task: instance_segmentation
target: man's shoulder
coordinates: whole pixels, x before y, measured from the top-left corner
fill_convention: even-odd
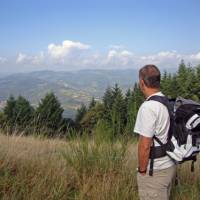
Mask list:
[[[140,107],[142,109],[148,109],[153,110],[161,106],[163,106],[160,102],[153,100],[147,100],[143,102]]]
[[[152,114],[157,116],[160,112],[167,112],[167,108],[161,103],[153,100],[149,100],[148,102],[147,100],[143,102],[140,107],[138,113],[143,114],[148,113],[152,113]]]

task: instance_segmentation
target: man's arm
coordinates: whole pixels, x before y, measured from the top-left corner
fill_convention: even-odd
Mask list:
[[[140,135],[139,139],[138,148],[138,157],[139,167],[140,171],[146,171],[147,169],[149,159],[150,149],[152,143],[152,139],[151,137],[147,137]],[[146,173],[140,173],[144,175]]]

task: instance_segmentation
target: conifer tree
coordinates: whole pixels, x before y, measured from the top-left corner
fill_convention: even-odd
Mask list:
[[[6,125],[6,120],[5,115],[1,110],[0,115],[0,128],[4,128]]]
[[[168,84],[167,81],[167,75],[168,77],[167,71],[164,71],[163,75],[161,77],[161,89],[166,95],[167,93]]]
[[[144,101],[144,97],[139,87],[139,85],[140,84],[136,83],[134,85],[133,93],[134,92],[135,106],[136,110],[138,110],[140,106],[143,102]]]
[[[127,134],[131,134],[131,135],[133,134],[133,130],[134,126],[137,113],[136,102],[136,100],[134,94],[134,90],[130,91],[132,90],[129,89],[126,94],[127,99],[126,104],[126,122],[125,133]]]
[[[197,91],[197,87],[196,89],[195,85],[197,81],[197,78],[195,72],[195,71],[191,66],[187,68],[187,79],[185,81],[185,85],[186,89],[185,96],[183,97],[188,98],[198,101]]]
[[[182,94],[178,93],[179,89],[179,85],[177,81],[177,77],[175,73],[172,77],[172,80],[171,78],[169,85],[170,83],[170,93],[169,97],[171,98],[175,98],[181,95]]]
[[[196,68],[196,82],[194,86],[196,89],[196,94],[198,98],[198,101],[200,101],[200,66],[199,64]]]
[[[126,109],[125,102],[122,91],[118,85],[119,84],[115,84],[115,85],[112,90],[112,94],[114,101],[112,107],[111,116],[113,132],[114,135],[122,134],[123,132],[124,127],[126,118]]]
[[[89,104],[88,109],[89,110],[95,106],[96,102],[94,98],[93,96]]]
[[[182,97],[185,97],[187,92],[186,89],[187,91],[186,87],[186,83],[185,85],[187,78],[187,69],[185,64],[183,60],[182,59],[181,64],[180,62],[178,70],[177,75],[178,91],[177,92],[179,95],[180,93]]]
[[[16,102],[15,98],[11,95],[8,100],[7,99],[6,105],[4,109],[5,119],[8,126],[12,129],[12,128],[15,124],[16,118],[17,117],[16,112]]]
[[[106,109],[111,110],[112,106],[112,105],[114,101],[113,95],[111,87],[107,87],[107,88],[104,94],[102,99],[103,101],[103,103]]]
[[[104,121],[105,120],[109,123],[111,124],[112,123],[111,116],[112,107],[114,102],[113,92],[111,87],[107,87],[107,88],[104,94],[102,99],[105,110],[105,117]]]
[[[47,134],[51,136],[55,133],[53,131],[54,131],[58,130],[63,118],[62,119],[63,108],[62,108],[60,103],[54,93],[50,92],[51,93],[47,93],[45,97],[42,99],[41,100],[38,107],[36,111],[36,117],[38,126],[44,128],[46,127],[48,130]],[[52,130],[52,133],[51,131]]]
[[[87,106],[86,108],[85,104],[82,103],[80,108],[77,109],[77,112],[75,117],[75,121],[78,125],[79,124],[87,112]]]
[[[85,130],[87,130],[88,133],[92,133],[92,132],[99,120],[105,120],[105,108],[103,104],[99,102],[97,102],[94,107],[93,107],[85,113],[85,114],[81,120],[80,125],[81,123],[81,127]]]
[[[131,89],[129,87],[127,91],[126,90],[125,99],[125,104],[127,104],[130,99],[131,95]]]
[[[25,97],[19,96],[16,101],[16,111],[15,109],[16,115],[16,121],[17,125],[22,127],[30,126],[30,123],[33,118],[34,112],[34,108],[30,105],[29,101],[24,98]]]

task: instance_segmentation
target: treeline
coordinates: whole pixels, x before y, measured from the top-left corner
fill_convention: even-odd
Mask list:
[[[77,112],[78,120],[77,122],[80,124],[81,129],[88,133],[92,135],[95,134],[99,134],[105,137],[113,138],[122,135],[129,135],[133,133],[133,128],[137,113],[138,108],[144,99],[139,89],[138,84],[135,83],[134,87],[132,89],[128,89],[124,95],[122,91],[118,84],[115,84],[114,87],[108,87],[105,92],[102,98],[102,102],[96,102],[93,98],[88,107],[88,110],[84,104]]]
[[[184,62],[185,61],[181,61],[177,73],[172,74],[165,71],[162,77],[161,86],[161,88],[165,95],[166,95],[171,98],[175,98],[178,96],[180,96],[184,98],[192,99],[196,101],[200,101],[200,65],[193,67],[192,67],[189,63],[187,67]]]
[[[117,84],[113,88],[108,87],[106,90],[101,102],[95,103],[93,102],[88,110],[85,109],[87,108],[83,105],[81,109],[78,111],[79,115],[79,123],[82,128],[87,130],[88,133],[94,134],[98,125],[102,125],[109,132],[111,137],[114,137],[118,135],[133,135],[133,130],[136,117],[138,109],[141,104],[144,100],[144,98],[139,89],[138,85],[136,83],[132,89],[128,89],[124,96],[122,93],[122,91]],[[183,60],[181,62],[176,73],[169,73],[165,71],[162,75],[161,80],[161,91],[169,98],[175,98],[179,96],[197,101],[200,101],[200,65],[193,67],[189,65],[187,67]],[[104,130],[103,132],[99,134],[103,134]]]
[[[0,125],[1,129],[3,129],[5,133],[10,134],[22,134],[26,135],[31,134],[37,134],[37,135],[41,134],[45,136],[49,136],[51,137],[55,135],[59,135],[61,136],[65,134],[70,128],[76,128],[75,122],[69,118],[63,118],[62,114],[64,110],[61,105],[56,96],[52,93],[47,93],[45,97],[41,101],[36,109],[32,106],[28,100],[21,96],[16,99],[12,96],[10,96],[4,109],[2,113],[0,113]]]
[[[40,102],[37,108],[33,108],[29,102],[24,97],[20,96],[16,99],[12,96],[7,100],[7,104],[2,113],[0,113],[0,123],[1,129],[6,129],[6,132],[10,134],[14,132],[26,134],[40,134],[52,137],[57,135],[66,136],[72,133],[75,134],[81,134],[85,133],[111,139],[118,136],[133,135],[133,130],[138,108],[144,100],[144,98],[136,82],[133,87],[128,89],[124,94],[118,84],[116,84],[112,87],[106,89],[101,101],[96,101],[92,98],[88,106],[83,104],[78,110],[74,120],[63,117],[63,109],[56,96],[52,93],[48,93]],[[178,96],[195,100],[196,101],[200,101],[200,65],[194,67],[188,66],[182,61],[179,66],[177,73],[170,73],[164,72],[161,79],[161,91],[170,98],[175,98]]]

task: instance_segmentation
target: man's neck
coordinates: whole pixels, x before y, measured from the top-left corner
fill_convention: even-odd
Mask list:
[[[160,89],[149,89],[146,94],[145,97],[147,98],[152,95],[158,92],[160,92]]]

